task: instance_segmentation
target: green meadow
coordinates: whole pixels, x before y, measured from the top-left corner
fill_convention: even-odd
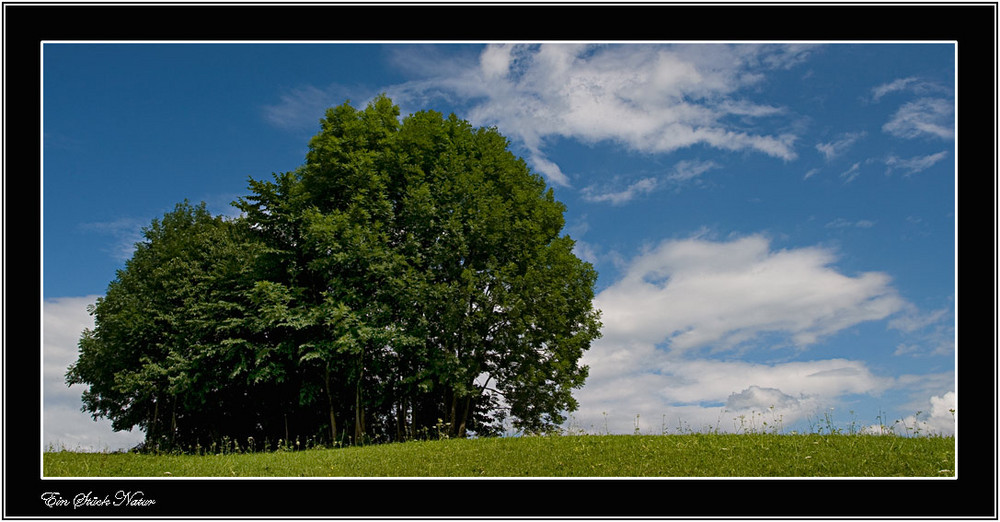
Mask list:
[[[59,450],[44,453],[44,475],[48,477],[951,477],[955,476],[955,438],[951,436],[904,437],[895,435],[746,433],[742,434],[691,433],[672,435],[562,435],[416,441],[365,446],[250,452],[234,444],[225,449],[189,454],[87,453]]]

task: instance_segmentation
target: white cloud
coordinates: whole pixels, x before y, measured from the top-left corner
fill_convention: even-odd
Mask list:
[[[547,159],[544,154],[537,150],[533,150],[529,159],[536,170],[552,182],[561,186],[569,186],[569,177],[563,173],[557,164]]]
[[[860,171],[861,163],[857,162],[852,165],[848,170],[840,174],[840,178],[844,179],[844,184],[849,183],[855,179],[860,175]]]
[[[588,186],[581,190],[583,199],[592,202],[605,202],[615,205],[622,205],[642,195],[654,192],[668,184],[678,184],[690,182],[710,170],[720,167],[715,161],[704,161],[686,160],[678,162],[668,174],[660,178],[654,177],[646,177],[633,182],[623,189],[618,190],[605,188],[599,189],[594,185]]]
[[[108,420],[94,421],[89,414],[81,411],[82,404],[81,397],[84,387],[80,385],[69,387],[65,385],[65,372],[78,356],[78,342],[84,329],[94,327],[93,319],[87,311],[87,306],[96,302],[97,296],[46,299],[43,304],[43,449],[51,445],[57,448],[64,447],[75,450],[113,450],[133,447],[144,439],[141,432],[114,432]]]
[[[904,159],[892,156],[886,159],[887,170],[886,174],[890,174],[897,169],[903,170],[903,176],[907,176],[924,171],[944,159],[948,156],[948,151],[943,151],[933,154]]]
[[[953,356],[956,342],[955,333],[954,313],[953,309],[945,308],[925,313],[921,312],[912,306],[905,306],[903,312],[888,322],[888,326],[902,333],[907,342],[898,344],[894,355],[906,355],[918,357],[929,356]]]
[[[130,218],[121,218],[113,221],[82,223],[80,229],[87,232],[94,232],[111,236],[115,240],[110,246],[109,254],[116,260],[124,261],[132,257],[136,243],[143,240],[142,228],[151,222]]]
[[[854,133],[845,133],[837,139],[833,141],[825,143],[820,143],[816,145],[816,149],[822,153],[828,161],[840,155],[848,149],[855,143],[867,134],[864,132],[856,132]]]
[[[332,84],[322,89],[308,84],[290,90],[280,95],[278,103],[261,106],[261,113],[264,120],[275,127],[288,131],[314,133],[319,131],[321,122],[328,108],[338,106],[349,100],[355,108],[364,107],[377,93],[368,88],[358,87],[351,88],[340,84]]]
[[[569,185],[568,177],[552,165],[543,152],[548,138],[573,138],[587,143],[614,142],[634,151],[662,153],[697,145],[733,151],[752,150],[787,161],[796,157],[793,134],[762,134],[753,126],[741,127],[729,119],[755,119],[781,114],[782,108],[754,103],[737,93],[762,81],[764,71],[793,66],[809,53],[807,48],[797,46],[683,45],[678,46],[545,44],[541,45],[488,45],[474,62],[461,67],[453,60],[443,65],[421,60],[426,79],[397,86],[390,90],[402,99],[422,99],[429,95],[453,94],[474,101],[468,118],[474,125],[493,125],[528,149],[528,159],[555,184]]]
[[[573,254],[584,261],[593,264],[597,264],[598,260],[598,254],[594,246],[587,242],[577,239],[574,244],[573,250]]]
[[[879,85],[872,89],[872,99],[877,102],[884,96],[888,94],[905,90],[918,83],[918,78],[909,77],[895,80],[891,82]]]
[[[890,121],[883,125],[883,130],[888,133],[901,138],[913,138],[926,137],[946,139],[951,139],[954,135],[954,105],[950,100],[938,98],[922,98],[905,104],[891,117]]]
[[[494,45],[486,48],[480,56],[480,67],[484,77],[488,79],[495,78],[502,78],[506,77],[510,69],[512,59],[511,52],[513,48],[508,45]]]
[[[812,421],[858,396],[880,397],[889,390],[904,390],[913,395],[947,387],[949,374],[894,377],[876,375],[863,360],[848,358],[759,362],[731,359],[732,352],[771,352],[774,348],[790,344],[801,354],[811,345],[863,322],[893,320],[886,325],[897,331],[918,332],[943,320],[943,312],[922,314],[896,294],[887,275],[875,272],[846,275],[834,268],[835,255],[828,249],[815,247],[775,250],[764,236],[752,236],[726,241],[712,241],[702,237],[665,241],[623,264],[621,278],[596,296],[595,306],[602,311],[603,334],[580,361],[591,369],[586,385],[575,395],[581,404],[568,425],[574,430],[621,433],[640,432],[788,430]]]
[[[331,103],[333,99],[329,92],[322,90],[311,85],[306,85],[295,89],[280,96],[280,103],[263,107],[263,115],[266,121],[277,127],[287,129],[302,128],[308,126],[318,130],[318,124],[324,113],[325,109],[338,103]]]
[[[708,171],[720,167],[715,161],[681,161],[675,165],[673,171],[668,177],[670,180],[679,181],[687,181],[698,177]]]
[[[931,82],[925,81],[915,77],[908,77],[894,80],[890,82],[877,86],[872,89],[872,101],[877,102],[881,101],[881,98],[892,93],[907,92],[921,95],[925,95],[933,93],[948,93],[949,89]]]
[[[956,431],[957,419],[957,397],[955,391],[950,391],[942,395],[930,397],[927,402],[928,408],[919,412],[899,420],[893,427],[893,431],[897,434],[919,434],[954,435]]]
[[[824,225],[827,228],[870,228],[874,226],[876,222],[869,220],[862,220],[852,221],[841,218],[838,218]]]
[[[743,410],[754,409],[765,410],[772,407],[783,409],[790,407],[797,407],[800,403],[799,399],[784,393],[780,389],[774,388],[763,388],[757,385],[753,385],[738,393],[732,393],[727,399],[725,405],[727,409],[736,410]]]
[[[683,428],[695,430],[746,431],[756,415],[773,427],[803,421],[837,403],[839,397],[851,394],[878,394],[892,386],[893,379],[875,376],[861,360],[835,359],[764,364],[730,360],[688,359],[676,356],[649,343],[620,343],[601,339],[585,354],[583,362],[591,368],[587,383],[576,395],[581,407],[573,416],[583,430],[608,423],[608,431],[620,433],[632,432],[637,414],[643,432],[658,432]]]
[[[664,344],[671,351],[682,351],[709,347],[715,350],[731,349],[746,341],[771,333],[785,336],[796,346],[805,347],[821,338],[862,322],[883,319],[902,309],[905,303],[890,285],[889,276],[872,271],[853,276],[843,275],[830,266],[835,259],[832,252],[817,247],[772,251],[768,240],[760,236],[751,236],[727,242],[715,242],[701,239],[671,240],[633,259],[622,278],[597,296],[594,304],[603,311],[604,335],[609,340]]]
[[[906,308],[907,313],[899,316],[893,319],[888,323],[890,327],[906,332],[914,332],[940,323],[942,320],[947,318],[951,310],[945,309],[941,309],[926,313],[921,313],[910,306]]]
[[[883,131],[895,136],[908,139],[922,137],[949,139],[954,138],[954,101],[949,88],[914,77],[908,77],[895,80],[872,88],[872,100],[877,103],[886,95],[903,92],[919,96],[919,98],[903,104],[883,127]],[[926,161],[931,156],[924,156]],[[938,157],[934,162],[942,158]]]
[[[630,201],[639,195],[650,193],[656,189],[660,182],[655,178],[643,178],[631,184],[623,190],[611,192],[600,192],[592,186],[587,187],[581,191],[584,200],[594,202],[606,202],[616,205],[620,205]]]

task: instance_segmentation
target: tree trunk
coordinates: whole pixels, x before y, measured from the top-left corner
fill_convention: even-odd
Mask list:
[[[449,412],[448,431],[449,437],[453,437],[457,436],[457,406],[458,396],[452,389]]]
[[[361,380],[360,377],[356,386],[355,409],[355,444],[360,444],[364,431],[364,416],[361,404]]]
[[[329,409],[330,425],[331,443],[336,444],[336,435],[337,431],[335,413],[335,406],[330,385],[330,374],[329,365],[327,365],[325,375],[325,387],[328,399]]]
[[[466,427],[468,418],[470,413],[471,401],[472,396],[470,395],[465,397],[465,401],[464,410],[459,425],[457,432],[457,437],[464,438],[466,434]]]
[[[361,402],[361,392],[364,370],[364,346],[362,345],[358,360],[358,375],[356,384],[355,403],[355,444],[360,444],[365,431],[364,424],[364,414]]]
[[[147,440],[152,443],[155,439],[157,429],[159,400],[154,399],[154,409],[152,422],[149,429],[147,433]]]
[[[396,437],[397,441],[403,441],[404,425],[404,421],[403,416],[405,411],[403,405],[402,401],[396,403]]]
[[[176,397],[173,403],[172,409],[171,430],[171,434],[170,441],[172,445],[174,441],[176,434],[176,408],[177,402]]]
[[[410,439],[416,440],[418,434],[417,413],[417,403],[412,396],[408,398],[410,418],[409,421],[409,435]]]

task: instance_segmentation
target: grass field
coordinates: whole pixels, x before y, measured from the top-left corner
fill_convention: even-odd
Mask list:
[[[232,451],[197,455],[158,455],[131,453],[81,453],[69,451],[49,451],[44,454],[45,477],[482,477],[955,477],[955,437],[910,437],[849,434],[781,434],[761,433],[739,434],[695,433],[673,435],[574,435],[418,441],[358,447],[293,451],[251,452]]]

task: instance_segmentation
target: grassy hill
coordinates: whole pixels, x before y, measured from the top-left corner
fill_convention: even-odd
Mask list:
[[[159,455],[128,453],[80,453],[68,451],[51,451],[44,454],[44,476],[48,477],[497,477],[955,477],[955,437],[914,437],[836,434],[707,434],[695,433],[673,435],[576,435],[421,441],[346,448],[264,452],[229,451],[198,455]]]

